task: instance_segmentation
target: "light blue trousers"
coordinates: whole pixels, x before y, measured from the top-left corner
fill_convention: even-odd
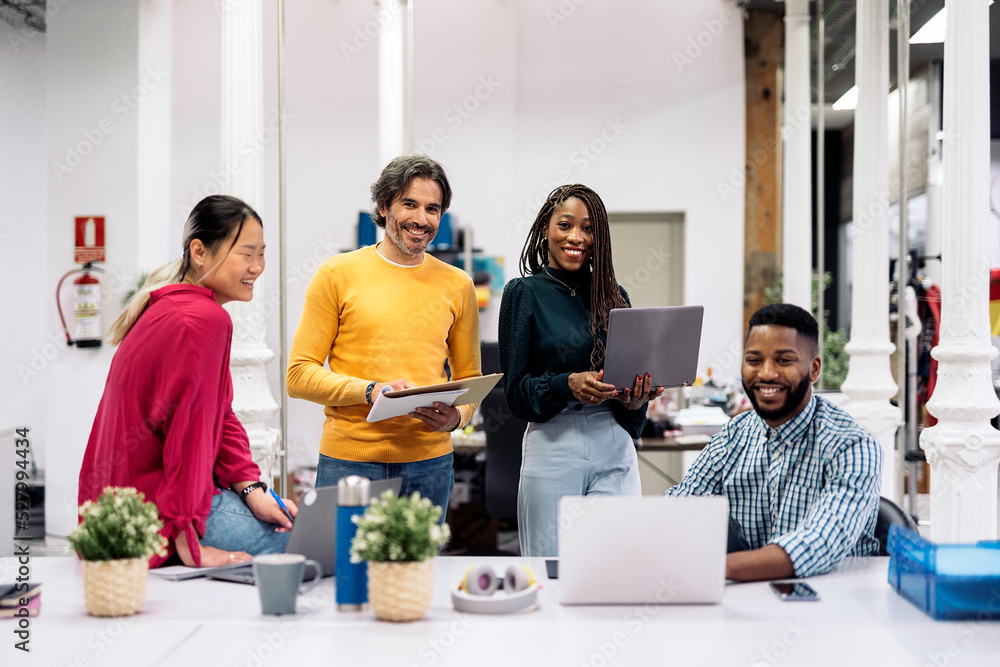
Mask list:
[[[633,440],[614,418],[609,402],[590,407],[574,401],[566,408],[546,423],[529,423],[522,440],[522,463],[518,496],[519,541],[522,557],[558,557],[558,502],[565,495],[641,495],[637,456]]]

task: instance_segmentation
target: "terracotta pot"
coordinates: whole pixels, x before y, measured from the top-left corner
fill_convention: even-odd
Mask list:
[[[86,608],[93,616],[110,617],[124,616],[135,614],[143,608],[146,599],[148,570],[148,558],[136,558],[102,561],[83,561],[84,592]]]
[[[423,561],[395,562],[368,562],[368,596],[373,611],[379,619],[391,621],[409,621],[418,620],[424,616],[430,607],[433,595],[433,559]]]

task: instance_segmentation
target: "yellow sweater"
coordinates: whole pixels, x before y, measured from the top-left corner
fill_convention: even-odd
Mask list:
[[[427,254],[418,266],[403,267],[387,262],[372,245],[359,250],[331,257],[320,265],[307,289],[303,312],[291,347],[287,377],[287,394],[324,405],[325,420],[319,452],[331,457],[352,461],[396,463],[420,461],[443,456],[452,451],[450,433],[434,432],[419,420],[406,416],[370,423],[366,421],[370,408],[364,396],[371,381],[389,382],[403,377],[417,387],[446,381],[445,360],[449,363],[453,380],[480,376],[479,316],[473,281],[462,271]],[[460,406],[462,426],[468,422],[477,405]]]

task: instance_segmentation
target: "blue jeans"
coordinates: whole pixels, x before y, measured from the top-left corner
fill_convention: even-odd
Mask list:
[[[213,497],[212,508],[207,520],[205,534],[200,544],[228,551],[244,551],[252,555],[271,553],[283,553],[290,534],[274,532],[278,525],[257,519],[236,493],[227,489]]]
[[[416,491],[443,509],[440,522],[444,523],[454,482],[453,453],[423,461],[400,463],[357,462],[332,458],[320,453],[317,468],[316,487],[335,486],[341,478],[350,475],[359,475],[372,480],[379,480],[402,477],[400,496],[407,496]]]

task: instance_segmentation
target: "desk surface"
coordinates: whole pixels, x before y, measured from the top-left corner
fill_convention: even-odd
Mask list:
[[[652,437],[642,437],[635,443],[638,451],[701,451],[710,441],[710,436],[696,435],[684,435],[680,436]],[[485,434],[481,432],[476,432],[470,435],[453,433],[452,438],[453,448],[456,453],[474,453],[485,451]]]
[[[712,437],[705,435],[684,435],[680,436],[652,437],[642,437],[637,441],[636,445],[637,451],[702,451],[709,443]]]
[[[728,585],[721,605],[687,606],[561,606],[556,602],[558,581],[546,580],[541,559],[526,559],[543,582],[537,610],[514,616],[463,615],[452,609],[448,590],[472,562],[490,562],[498,572],[518,558],[438,558],[435,564],[435,598],[426,619],[405,625],[375,621],[372,613],[350,614],[336,612],[331,578],[300,599],[296,616],[264,617],[254,586],[205,580],[170,582],[150,576],[147,601],[142,614],[118,619],[93,618],[85,612],[80,563],[74,558],[30,558],[30,579],[44,583],[41,615],[30,620],[30,655],[13,649],[13,620],[1,620],[0,665],[130,665],[307,665],[316,663],[398,665],[651,665],[655,664],[744,665],[996,665],[1000,651],[1000,622],[936,622],[897,595],[886,582],[887,559],[848,559],[836,572],[809,580],[823,598],[818,602],[780,602],[763,583]],[[0,581],[11,581],[18,571],[15,558],[0,559]]]

